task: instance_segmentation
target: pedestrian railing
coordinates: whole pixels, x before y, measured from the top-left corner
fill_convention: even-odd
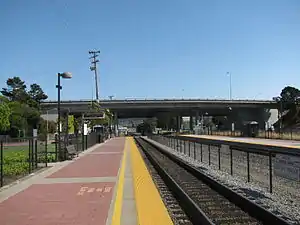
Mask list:
[[[103,138],[97,133],[92,133],[88,135],[69,135],[68,139],[64,141],[64,136],[60,141],[62,159],[59,158],[60,153],[58,141],[59,141],[57,137],[52,141],[36,138],[21,138],[0,139],[0,186],[1,187],[32,173],[48,166],[48,164],[62,160],[66,160],[67,158],[66,146],[70,145],[74,145],[77,152],[77,154],[98,143],[103,142]]]

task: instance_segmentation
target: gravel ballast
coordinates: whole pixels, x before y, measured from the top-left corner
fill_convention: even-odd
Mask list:
[[[157,136],[152,138],[154,138],[156,143],[168,151],[193,165],[199,169],[204,173],[260,205],[286,220],[292,224],[300,224],[300,186],[299,182],[290,180],[277,176],[273,175],[273,194],[269,193],[269,169],[268,171],[269,157],[255,154],[249,154],[250,164],[250,182],[247,182],[247,164],[246,153],[239,151],[233,151],[233,176],[230,175],[230,165],[229,150],[228,146],[222,146],[220,150],[221,170],[219,170],[218,155],[218,147],[210,146],[210,165],[208,165],[208,145],[202,145],[202,155],[201,153],[200,144],[196,144],[194,150],[194,143],[183,142],[178,145],[176,150],[167,147],[168,141],[161,137]],[[185,155],[183,152],[184,146],[185,144]]]

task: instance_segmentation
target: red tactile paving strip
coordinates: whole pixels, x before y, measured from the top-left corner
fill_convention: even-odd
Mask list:
[[[64,167],[58,171],[47,177],[48,178],[64,178],[87,177],[110,177],[117,176],[121,162],[122,154],[91,154],[85,156],[74,162]]]
[[[117,138],[115,139],[110,141],[101,146],[92,152],[118,152],[123,153],[125,144],[125,138]]]
[[[114,183],[79,183],[47,184],[36,184],[6,200],[0,204],[0,224],[3,225],[105,225],[113,193]]]

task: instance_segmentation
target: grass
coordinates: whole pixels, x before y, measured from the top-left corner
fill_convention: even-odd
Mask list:
[[[3,149],[3,175],[5,176],[12,177],[16,177],[27,174],[28,173],[32,170],[37,169],[37,164],[46,162],[45,147],[44,145],[38,145],[37,148],[37,159],[35,159],[35,156],[29,156],[29,148],[28,144],[23,146],[4,146]],[[47,151],[51,152],[47,154],[47,161],[50,162],[54,162],[55,160],[55,145],[50,143],[47,147]],[[31,158],[31,160],[28,159]]]
[[[25,175],[30,173],[36,170],[46,166],[46,145],[42,142],[38,142],[37,147],[37,153],[29,156],[29,144],[24,142],[24,145],[18,146],[3,146],[3,179],[5,185],[24,176]],[[56,160],[55,148],[55,144],[47,144],[47,162],[55,162]],[[30,153],[32,154],[32,150]]]

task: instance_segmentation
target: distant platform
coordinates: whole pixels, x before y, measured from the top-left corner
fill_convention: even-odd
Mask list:
[[[286,140],[270,139],[243,137],[230,137],[226,136],[206,135],[182,135],[180,136],[185,136],[202,138],[209,139],[220,140],[236,142],[240,142],[252,144],[256,144],[274,146],[291,148],[295,148],[300,149],[300,141]]]

